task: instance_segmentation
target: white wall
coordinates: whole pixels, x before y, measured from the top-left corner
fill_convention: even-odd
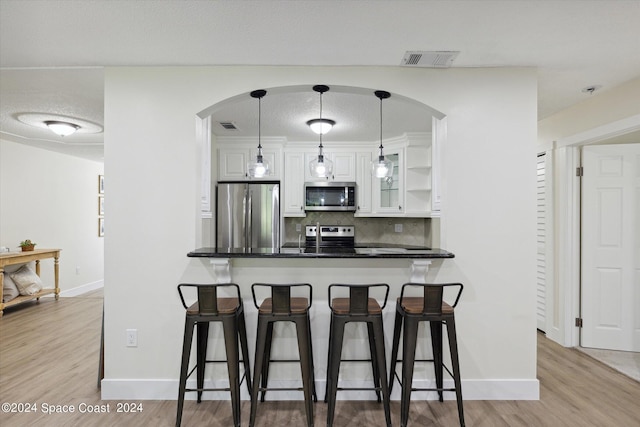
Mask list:
[[[640,130],[640,77],[619,86],[605,91],[600,94],[588,96],[583,102],[540,121],[538,125],[538,150],[547,152],[548,156],[553,162],[553,191],[547,193],[547,206],[554,206],[551,213],[553,223],[547,223],[554,229],[553,240],[554,256],[546,263],[554,273],[546,280],[547,337],[566,346],[579,346],[579,328],[575,327],[574,319],[580,315],[579,303],[580,293],[579,271],[580,253],[580,178],[576,177],[575,168],[581,164],[579,147],[586,143],[596,142],[628,132]]]
[[[614,122],[631,117],[640,113],[640,76],[626,83],[605,91],[601,94],[585,95],[585,101],[540,121],[538,125],[538,144],[544,148],[554,141],[559,141],[563,139],[585,131],[607,125]]]
[[[105,374],[112,398],[157,398],[151,385],[164,380],[177,384],[184,316],[175,287],[182,280],[211,280],[212,274],[205,261],[188,259],[185,254],[199,245],[199,148],[196,142],[195,114],[224,99],[259,88],[318,83],[384,89],[429,105],[448,115],[448,140],[442,151],[442,247],[455,253],[456,259],[445,261],[435,275],[435,280],[463,282],[466,287],[457,315],[463,377],[471,381],[523,380],[535,386],[526,396],[537,397],[535,291],[536,72],[532,69],[459,69],[439,70],[362,67],[205,67],[122,68],[105,70],[105,171],[109,178],[109,220],[105,251],[106,361]],[[136,328],[139,332],[137,349],[124,347],[126,328]]]
[[[63,295],[73,295],[102,285],[104,261],[104,239],[98,237],[98,175],[103,173],[103,164],[0,139],[0,245],[16,250],[19,242],[27,238],[37,243],[36,248],[60,248],[60,287]],[[53,260],[42,260],[41,274],[46,286],[53,286]]]

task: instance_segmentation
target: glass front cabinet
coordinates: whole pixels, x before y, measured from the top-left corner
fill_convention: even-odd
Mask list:
[[[400,215],[404,213],[404,204],[403,200],[404,190],[404,149],[391,149],[384,152],[385,158],[393,162],[393,176],[386,178],[372,178],[372,184],[374,211],[375,213],[389,215]]]

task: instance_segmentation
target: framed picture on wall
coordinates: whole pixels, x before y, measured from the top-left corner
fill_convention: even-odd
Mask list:
[[[104,218],[98,218],[98,235],[99,237],[103,237],[104,235]]]
[[[104,196],[99,196],[98,199],[98,215],[103,216],[104,214]]]
[[[104,175],[98,175],[98,193],[100,194],[104,194]]]

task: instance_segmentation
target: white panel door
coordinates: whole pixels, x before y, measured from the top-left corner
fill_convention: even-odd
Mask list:
[[[583,325],[581,332],[581,346],[628,351],[640,351],[640,144],[606,145],[583,148],[583,159],[584,173],[582,183],[582,242],[581,301]]]

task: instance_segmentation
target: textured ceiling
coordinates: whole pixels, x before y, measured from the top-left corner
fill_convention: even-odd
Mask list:
[[[453,67],[495,67],[512,66],[537,67],[539,79],[539,117],[543,118],[640,75],[640,1],[523,0],[519,1],[370,1],[346,0],[304,1],[172,1],[0,0],[0,125],[3,138],[36,140],[53,139],[43,130],[35,136],[16,123],[15,114],[24,110],[36,112],[67,111],[84,119],[102,124],[102,83],[100,67],[119,65],[335,65],[398,66],[407,50],[460,50]],[[63,151],[83,144],[89,152],[99,135],[72,135],[61,142],[38,142]],[[582,93],[580,89],[590,85],[601,85],[603,89],[591,95]],[[57,90],[50,90],[52,80],[56,82]],[[366,128],[378,126],[367,121]],[[365,120],[353,114],[353,120]]]

